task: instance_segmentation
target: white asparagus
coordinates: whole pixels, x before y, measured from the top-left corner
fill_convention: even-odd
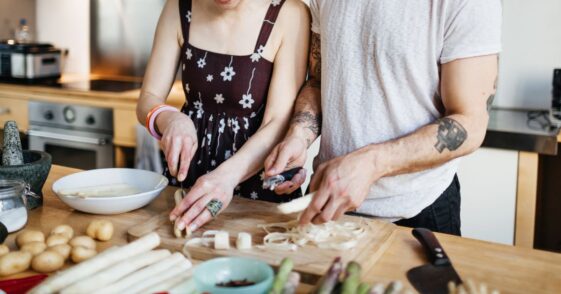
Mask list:
[[[198,293],[195,283],[194,279],[191,278],[184,281],[176,285],[172,288],[168,290],[168,294],[189,294]]]
[[[92,197],[106,197],[123,196],[136,194],[141,192],[138,188],[128,184],[120,183],[118,184],[112,184],[96,186],[75,188],[63,190],[58,191],[59,194],[68,197],[89,198]]]
[[[165,271],[182,262],[185,258],[181,253],[177,252],[156,263],[141,269],[116,282],[101,289],[96,290],[97,293],[102,293],[106,294],[115,293],[122,293],[127,292],[128,294],[128,289],[136,284],[140,281],[150,278],[152,276],[158,275]]]
[[[220,231],[215,234],[215,236],[214,245],[215,249],[229,249],[230,247],[229,233],[226,231]]]
[[[155,263],[171,255],[170,250],[154,250],[146,253],[141,253],[117,264],[106,270],[97,273],[64,289],[60,293],[62,294],[79,293],[87,293],[94,289],[98,289],[117,281],[131,273],[136,271],[144,267]]]
[[[175,193],[174,192],[174,197],[175,205],[178,206],[182,200],[182,194],[183,194],[181,189],[177,189]],[[174,234],[176,238],[182,238],[183,236],[182,230],[180,230],[177,226],[177,222],[174,222]]]
[[[238,250],[250,250],[252,247],[252,235],[246,232],[240,232],[237,237],[236,246]]]
[[[135,241],[121,247],[117,247],[111,248],[96,256],[48,278],[38,286],[31,290],[30,294],[54,293],[101,270],[119,262],[127,259],[138,254],[152,250],[160,244],[160,238],[157,233],[151,233],[142,237]]]
[[[191,264],[188,260],[183,257],[180,263],[156,275],[153,275],[146,279],[141,280],[136,283],[131,287],[126,289],[126,293],[130,294],[137,293],[153,293],[146,290],[159,284],[169,279],[187,271],[191,268]]]
[[[176,238],[181,238],[190,237],[192,232],[191,231],[188,226],[185,229],[185,235],[177,226],[177,222],[176,222],[172,225],[174,225],[174,234]],[[177,207],[183,199],[183,190],[178,188],[174,194],[174,198],[175,204]]]
[[[189,271],[184,271],[186,272],[181,272],[178,274],[146,289],[141,292],[146,293],[157,293],[166,292],[170,289],[177,285],[182,283],[183,282],[191,279],[191,272]]]
[[[311,193],[299,198],[298,198],[286,203],[278,204],[277,209],[283,214],[290,214],[300,212],[305,210],[310,204],[313,198],[314,193]]]

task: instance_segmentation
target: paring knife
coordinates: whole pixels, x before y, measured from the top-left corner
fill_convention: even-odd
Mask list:
[[[264,189],[268,189],[272,191],[279,185],[286,181],[290,181],[302,168],[303,167],[297,167],[292,169],[291,169],[284,172],[278,175],[267,178],[263,180],[262,188]]]
[[[458,285],[463,282],[453,267],[451,262],[441,245],[432,231],[424,228],[415,228],[412,232],[413,236],[422,244],[431,263],[410,269],[407,273],[407,277],[411,284],[422,294],[428,293],[441,294],[448,294],[448,283],[451,281]]]

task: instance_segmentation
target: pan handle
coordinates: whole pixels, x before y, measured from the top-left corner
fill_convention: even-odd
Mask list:
[[[416,228],[412,230],[413,236],[421,243],[427,254],[431,263],[436,266],[450,265],[451,263],[448,257],[443,248],[440,244],[433,232],[427,229],[423,228]]]

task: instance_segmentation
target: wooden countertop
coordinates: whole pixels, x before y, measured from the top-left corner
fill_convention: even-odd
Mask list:
[[[497,244],[441,234],[436,235],[447,252],[459,274],[465,279],[470,278],[487,284],[498,289],[503,293],[559,293],[561,286],[561,254]],[[412,236],[409,229],[398,227],[394,232],[386,249],[374,264],[369,268],[365,269],[363,279],[371,283],[378,282],[388,282],[392,280],[401,280],[409,287],[405,274],[410,268],[421,265],[427,261],[420,245]],[[83,233],[87,225],[95,216],[74,211],[61,202],[51,191],[52,183],[62,176],[76,172],[77,170],[53,165],[51,172],[43,189],[44,195],[44,206],[30,212],[27,227],[41,230],[47,232],[55,226],[62,223],[71,224],[77,233]],[[125,243],[128,220],[130,213],[119,215],[102,217],[113,221],[115,228],[115,236],[109,243],[99,243],[98,249],[102,250],[112,245]],[[152,204],[148,207],[135,211],[149,218],[156,211],[162,209],[167,205],[156,205]],[[10,235],[6,242],[13,250],[15,234]],[[29,274],[24,273],[17,276]]]

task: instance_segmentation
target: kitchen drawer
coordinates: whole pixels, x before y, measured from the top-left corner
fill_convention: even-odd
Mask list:
[[[0,97],[0,128],[3,128],[3,126],[6,121],[12,120],[16,121],[18,127],[21,132],[26,132],[28,128],[28,100],[19,99],[5,98]]]
[[[115,108],[113,113],[114,117],[114,144],[119,146],[132,147],[136,147],[136,134],[135,127],[138,123],[135,110],[133,109],[119,109]]]

